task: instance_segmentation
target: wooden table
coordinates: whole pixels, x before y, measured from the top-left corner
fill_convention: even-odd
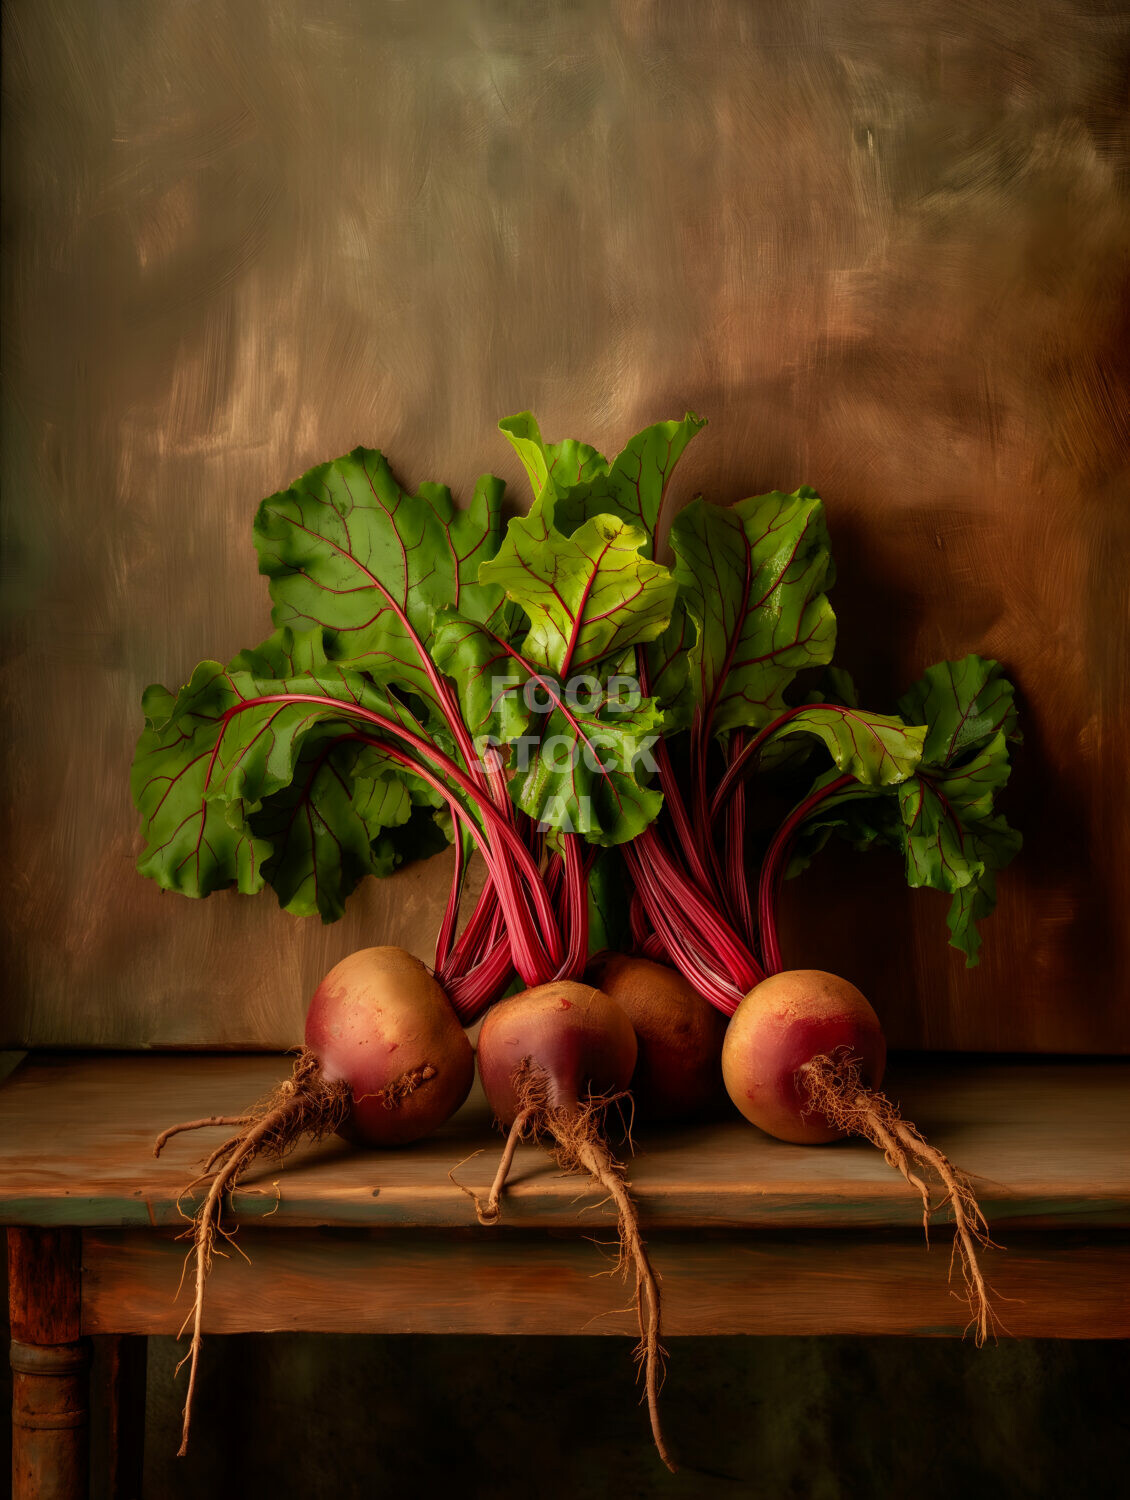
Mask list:
[[[178,1196],[216,1132],[177,1137],[158,1161],[151,1148],[159,1128],[182,1119],[241,1110],[286,1075],[287,1061],[274,1055],[33,1055],[0,1088],[0,1219],[9,1226],[15,1494],[23,1500],[86,1494],[88,1335],[111,1335],[118,1416],[110,1442],[111,1490],[123,1496],[136,1487],[137,1442],[130,1432],[144,1388],[144,1335],[177,1333],[187,1306],[175,1299],[185,1253]],[[480,1097],[433,1139],[394,1153],[357,1152],[336,1139],[298,1150],[285,1164],[261,1163],[240,1184],[232,1217],[245,1255],[217,1262],[208,1289],[204,1328],[211,1333],[284,1330],[403,1333],[635,1334],[630,1299],[618,1277],[599,1275],[601,1250],[591,1240],[614,1238],[612,1214],[577,1177],[563,1177],[539,1150],[524,1147],[516,1159],[502,1226],[477,1226],[468,1199],[448,1177],[485,1188],[499,1143]],[[949,1235],[938,1223],[930,1254],[923,1245],[920,1203],[874,1149],[859,1142],[809,1149],[774,1142],[738,1120],[686,1129],[641,1132],[630,1176],[664,1292],[664,1334],[963,1334],[966,1306],[947,1286]],[[1130,1334],[1130,1062],[896,1061],[887,1075],[890,1092],[931,1139],[977,1179],[980,1202],[1003,1249],[985,1262],[1004,1323],[1015,1337],[1110,1337]]]

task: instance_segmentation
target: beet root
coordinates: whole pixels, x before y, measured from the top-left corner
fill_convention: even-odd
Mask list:
[[[179,1457],[187,1450],[202,1331],[204,1293],[219,1237],[232,1242],[233,1234],[222,1226],[223,1196],[232,1194],[243,1174],[262,1156],[281,1160],[302,1141],[316,1141],[336,1132],[364,1146],[395,1146],[416,1140],[436,1129],[464,1102],[473,1079],[474,1058],[471,1046],[441,987],[421,962],[398,948],[371,948],[348,956],[320,984],[308,1007],[304,1046],[294,1064],[292,1076],[245,1114],[209,1117],[170,1127],[157,1138],[153,1154],[159,1155],[174,1135],[210,1126],[237,1126],[239,1131],[213,1150],[185,1192],[206,1183],[208,1188],[187,1232],[195,1259],[195,1298],[181,1331],[194,1326],[189,1352],[177,1367],[190,1366]]]
[[[319,1058],[326,1083],[347,1082],[351,1107],[338,1130],[352,1142],[367,1147],[399,1146],[423,1138],[443,1124],[467,1098],[474,1076],[474,1051],[443,990],[422,962],[401,949],[385,947],[360,950],[341,961],[322,980],[308,1006],[305,1030],[306,1047]]]
[[[539,1067],[546,1075],[546,1107],[574,1110],[583,1099],[623,1093],[628,1087],[637,1058],[637,1043],[630,1021],[617,1004],[594,986],[568,981],[554,981],[499,1002],[488,1011],[479,1035],[478,1068],[488,1100],[498,1122],[510,1126],[521,1108],[519,1082],[523,1065]]]
[[[668,1121],[692,1119],[715,1107],[723,1096],[721,1057],[728,1019],[698,993],[680,971],[649,959],[620,954],[602,955],[590,965],[590,976],[626,1013],[638,1040],[638,1059],[631,1083],[634,1106],[640,1118]]]
[[[949,1205],[955,1223],[950,1268],[951,1280],[955,1259],[960,1267],[976,1345],[980,1347],[995,1330],[997,1321],[979,1259],[979,1251],[995,1247],[968,1177],[953,1165],[941,1150],[931,1145],[912,1123],[903,1119],[897,1106],[885,1095],[864,1085],[859,1061],[846,1051],[815,1057],[800,1068],[800,1084],[810,1099],[813,1111],[837,1125],[843,1133],[865,1137],[883,1151],[885,1158],[921,1196],[926,1237],[934,1207],[923,1172],[934,1172],[946,1194],[939,1206]]]
[[[860,1060],[863,1082],[876,1087],[882,1082],[887,1048],[878,1017],[860,990],[838,976],[811,969],[777,973],[756,986],[741,1002],[727,1028],[722,1053],[722,1067],[726,1088],[737,1109],[749,1120],[774,1138],[800,1144],[819,1144],[842,1138],[848,1131],[813,1107],[798,1078],[798,1070],[812,1058],[845,1047]]]
[[[779,972],[762,982],[743,999],[729,1024],[723,1050],[723,1073],[730,1098],[745,1117],[775,1138],[798,1144],[821,1144],[855,1134],[872,1142],[922,1199],[925,1231],[934,1208],[925,1175],[933,1174],[940,1182],[954,1219],[954,1259],[959,1262],[978,1346],[994,1331],[995,1317],[977,1253],[993,1244],[968,1178],[921,1134],[878,1089],[885,1068],[886,1047],[878,1017],[862,994],[843,978],[820,971],[799,970]]]
[[[638,1214],[622,1164],[615,1159],[605,1139],[604,1118],[610,1105],[625,1097],[637,1058],[636,1038],[624,1010],[597,988],[568,981],[556,981],[501,1002],[489,1011],[481,1029],[478,1046],[479,1073],[489,1102],[500,1124],[510,1129],[499,1167],[485,1203],[471,1192],[480,1223],[497,1224],[507,1177],[519,1142],[541,1140],[564,1172],[588,1174],[617,1206],[621,1270],[635,1274],[635,1298],[640,1334],[635,1357],[642,1368],[652,1433],[658,1452],[672,1473],[677,1469],[663,1435],[657,1406],[665,1354],[661,1344],[661,1302],[659,1286],[641,1233]]]

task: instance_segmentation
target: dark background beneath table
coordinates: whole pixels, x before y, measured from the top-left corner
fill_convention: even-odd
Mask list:
[[[946,1500],[955,1495],[1064,1500],[1105,1493],[1126,1457],[1126,1345],[1036,1340],[982,1351],[950,1340],[742,1338],[672,1340],[666,1406],[669,1435],[686,1462],[716,1472],[667,1475],[650,1444],[645,1411],[636,1404],[627,1342],[602,1338],[365,1338],[297,1336],[284,1342],[265,1335],[234,1338],[227,1352],[212,1348],[192,1469],[182,1472],[174,1453],[181,1400],[170,1379],[177,1352],[169,1339],[152,1341],[146,1495],[180,1497],[283,1493],[349,1500],[443,1489],[512,1500],[645,1500],[694,1496],[821,1500]],[[226,1438],[253,1391],[261,1397],[234,1444]]]
[[[447,1490],[487,1500],[712,1500],[712,1496],[762,1500],[936,1500],[994,1495],[1003,1500],[1064,1500],[1107,1494],[1126,1452],[1128,1349],[1124,1342],[1045,1340],[1003,1343],[982,1350],[949,1339],[831,1338],[672,1339],[665,1403],[669,1434],[688,1467],[675,1477],[666,1474],[650,1444],[645,1411],[636,1404],[628,1343],[608,1338],[261,1335],[206,1339],[191,1453],[177,1460],[184,1375],[174,1386],[173,1369],[184,1349],[169,1338],[150,1338],[144,1500],[220,1500],[249,1496],[301,1496],[305,1500],[368,1500],[383,1494],[427,1496]],[[101,1500],[96,1446],[91,1500]]]

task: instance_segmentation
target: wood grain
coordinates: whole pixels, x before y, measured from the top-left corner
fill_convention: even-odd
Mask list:
[[[304,1329],[334,1332],[469,1334],[636,1335],[630,1292],[616,1274],[607,1232],[604,1251],[586,1240],[476,1228],[460,1237],[338,1231],[246,1229],[238,1241],[250,1263],[234,1253],[217,1265],[209,1282],[204,1328],[213,1333]],[[784,1334],[962,1335],[968,1312],[946,1285],[947,1249],[927,1253],[920,1238],[766,1232],[742,1237],[653,1235],[648,1248],[662,1280],[665,1335]],[[1092,1243],[1018,1235],[1004,1253],[990,1255],[987,1268],[1010,1333],[1026,1337],[1116,1337],[1130,1335],[1130,1314],[1124,1293],[1130,1270],[1130,1243],[1115,1235]],[[186,1308],[174,1300],[185,1246],[167,1232],[98,1229],[84,1233],[84,1327],[90,1332],[177,1333]]]
[[[89,1407],[88,1372],[90,1349],[86,1340],[63,1344],[26,1344],[14,1339],[11,1344],[12,1392],[12,1500],[88,1500]]]
[[[1126,609],[1128,398],[1125,8],[1060,0],[867,0],[716,0],[712,5],[540,5],[418,6],[267,0],[116,7],[17,0],[6,9],[4,166],[10,219],[5,281],[6,442],[5,843],[0,889],[10,989],[0,1040],[45,1045],[293,1045],[316,980],[344,953],[378,940],[429,954],[443,905],[445,861],[364,886],[337,927],[286,917],[270,897],[166,898],[140,877],[127,775],[147,683],[180,684],[201,657],[227,658],[267,634],[267,601],[249,540],[255,505],[309,466],[364,442],[388,451],[407,483],[442,478],[465,496],[486,468],[526,490],[495,421],[533,406],[549,437],[581,436],[613,451],[642,424],[693,408],[710,419],[673,487],[673,507],[700,490],[720,501],[807,481],[826,495],[837,562],[841,657],[881,709],[932,660],[975,650],[1000,657],[1020,684],[1025,742],[1007,804],[1027,846],[1001,887],[979,971],[946,948],[943,900],[908,891],[885,858],[829,851],[788,895],[783,945],[790,961],[839,969],[871,995],[897,1047],[1109,1052],[1130,1047],[1130,781],[1125,774],[1130,645]]]
[[[0,1221],[83,1226],[183,1226],[177,1197],[220,1132],[175,1138],[159,1161],[152,1157],[153,1138],[169,1122],[239,1109],[265,1094],[286,1071],[287,1060],[269,1056],[30,1057],[0,1089]],[[1130,1225],[1130,1064],[968,1063],[908,1065],[895,1060],[888,1077],[891,1093],[931,1139],[976,1178],[980,1200],[995,1228]],[[645,1222],[651,1228],[915,1227],[921,1206],[876,1150],[860,1142],[811,1149],[774,1142],[740,1120],[641,1134],[630,1175]],[[456,1228],[473,1222],[471,1204],[447,1174],[480,1189],[489,1184],[502,1139],[490,1127],[482,1098],[476,1097],[437,1136],[400,1151],[360,1152],[334,1140],[298,1150],[282,1164],[264,1162],[247,1174],[236,1197],[236,1218],[272,1224]],[[609,1219],[579,1178],[562,1176],[542,1152],[521,1149],[508,1187],[508,1221],[515,1226],[599,1227]]]
[[[12,1384],[12,1483],[14,1500],[85,1500],[87,1489],[89,1345],[81,1338],[81,1236],[76,1230],[11,1227],[7,1232]]]
[[[29,1345],[61,1345],[73,1342],[80,1337],[81,1267],[81,1245],[79,1233],[72,1229],[46,1229],[22,1226],[8,1228],[8,1284],[10,1323],[13,1338]]]

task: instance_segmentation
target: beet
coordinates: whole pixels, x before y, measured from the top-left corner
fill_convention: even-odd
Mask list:
[[[368,948],[348,956],[326,975],[309,1003],[305,1029],[306,1047],[319,1058],[325,1083],[344,1082],[350,1091],[350,1109],[338,1131],[362,1146],[398,1146],[426,1136],[445,1122],[466,1099],[474,1074],[474,1052],[444,992],[423,963],[402,949]]]
[[[726,1088],[737,1108],[748,1120],[779,1140],[805,1144],[825,1143],[843,1137],[847,1132],[815,1109],[799,1075],[802,1066],[818,1055],[834,1055],[843,1048],[859,1061],[862,1080],[867,1087],[879,1087],[886,1062],[886,1045],[877,1015],[861,992],[843,978],[816,970],[792,970],[771,976],[753,989],[740,1004],[726,1032],[722,1061]]]
[[[180,1456],[187,1448],[201,1337],[204,1291],[218,1235],[228,1237],[220,1222],[224,1197],[259,1156],[282,1158],[302,1140],[317,1140],[335,1132],[366,1146],[402,1145],[430,1133],[454,1113],[469,1093],[474,1065],[472,1048],[441,987],[418,959],[398,948],[374,947],[349,955],[325,976],[310,1002],[305,1029],[305,1046],[295,1062],[291,1077],[246,1114],[202,1119],[169,1128],[156,1140],[155,1155],[178,1133],[216,1125],[238,1125],[239,1131],[212,1152],[191,1187],[208,1182],[207,1195],[193,1217],[192,1235],[195,1260],[195,1296],[189,1373]]]
[[[992,1243],[970,1181],[901,1114],[897,1106],[878,1090],[886,1062],[886,1046],[878,1018],[865,997],[848,981],[823,971],[797,970],[778,972],[757,985],[740,1003],[727,1029],[722,1058],[726,1089],[740,1113],[769,1134],[786,1142],[817,1145],[855,1134],[873,1142],[922,1198],[924,1225],[933,1211],[926,1175],[933,1173],[942,1185],[954,1219],[955,1260],[960,1264],[978,1345],[994,1330],[995,1318],[977,1254]]]
[[[613,1157],[602,1126],[609,1104],[625,1095],[637,1060],[637,1041],[628,1017],[614,1000],[597,988],[570,981],[554,981],[498,1003],[489,1011],[479,1034],[478,1065],[486,1096],[500,1124],[509,1128],[506,1145],[486,1203],[472,1193],[481,1223],[498,1223],[501,1211],[501,1197],[517,1145],[522,1139],[543,1140],[562,1170],[590,1175],[617,1208],[622,1267],[633,1268],[640,1335],[636,1356],[643,1369],[652,1434],[660,1456],[672,1472],[677,1468],[662,1434],[658,1406],[663,1360],[660,1338],[660,1293],[640,1229],[638,1214],[621,1164]]]
[[[521,1078],[533,1068],[544,1073],[545,1106],[574,1113],[588,1099],[625,1092],[630,1082],[637,1058],[637,1040],[627,1015],[608,995],[590,985],[569,981],[554,981],[498,1003],[488,1013],[479,1035],[478,1058],[480,1075],[490,1106],[500,1123],[511,1126],[520,1108]]]
[[[600,955],[590,966],[590,975],[626,1013],[638,1038],[638,1057],[631,1083],[634,1105],[639,1118],[671,1121],[692,1119],[717,1106],[722,1096],[721,1050],[727,1027],[726,1017],[701,996],[678,970],[645,958],[619,954]]]

